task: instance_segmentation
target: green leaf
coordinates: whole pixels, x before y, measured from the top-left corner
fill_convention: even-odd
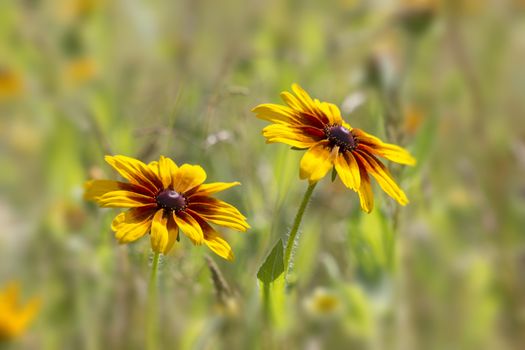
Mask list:
[[[337,176],[337,172],[334,166],[332,169],[331,177],[331,181],[334,182]]]
[[[274,282],[276,280],[284,273],[283,246],[281,239],[279,239],[274,246],[272,250],[264,262],[258,270],[257,277],[262,283],[267,284]]]
[[[283,248],[283,242],[279,239],[257,273],[257,277],[260,282],[260,286],[262,290],[263,304],[266,319],[272,322],[277,327],[282,327],[285,323],[286,312],[284,312],[285,306],[285,289],[286,285],[285,278],[285,270]]]

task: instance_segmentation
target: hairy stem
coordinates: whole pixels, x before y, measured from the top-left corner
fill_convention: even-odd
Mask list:
[[[317,183],[316,182],[309,185],[304,195],[301,203],[297,213],[295,217],[294,222],[287,241],[285,249],[284,261],[285,271],[285,276],[287,276],[290,268],[290,261],[294,244],[305,210],[310,199],[314,189]]]

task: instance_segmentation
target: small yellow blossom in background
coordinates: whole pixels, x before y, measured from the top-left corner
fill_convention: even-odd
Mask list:
[[[233,253],[230,246],[208,222],[245,232],[249,227],[244,216],[233,206],[210,195],[240,184],[239,182],[224,183],[220,182],[204,184],[207,176],[201,166],[184,164],[179,167],[171,159],[161,156],[159,160],[147,164],[129,157],[118,155],[116,156],[106,156],[105,160],[130,183],[108,180],[93,180],[86,183],[85,199],[94,201],[102,207],[130,208],[125,212],[120,213],[113,221],[111,226],[121,244],[135,241],[150,232],[152,249],[158,253],[167,254],[179,238],[179,229],[196,245],[205,244],[218,255],[228,260],[233,260]]]
[[[98,68],[96,62],[90,57],[78,57],[73,59],[66,63],[63,74],[64,74],[64,81],[67,87],[72,87],[79,86],[86,83],[90,81],[96,77],[98,72]]]
[[[408,106],[405,111],[404,116],[404,122],[403,129],[407,135],[414,135],[418,131],[425,119],[424,113],[416,106]]]
[[[91,14],[102,7],[107,0],[54,0],[58,3],[55,6],[57,10],[57,15],[61,18],[72,21],[87,16]]]
[[[33,298],[24,305],[19,304],[20,286],[15,282],[11,282],[2,290],[0,290],[0,342],[11,340],[21,335],[26,330],[30,323],[35,317],[40,307],[40,302],[38,298]]]
[[[373,209],[374,199],[369,175],[372,175],[384,191],[402,205],[406,205],[408,200],[405,194],[398,186],[388,170],[376,156],[382,157],[401,164],[413,165],[417,162],[405,149],[393,144],[386,143],[360,129],[353,128],[342,119],[340,110],[336,105],[311,98],[299,85],[293,83],[292,88],[295,95],[285,91],[280,94],[287,105],[269,104],[262,104],[252,109],[257,117],[274,123],[263,129],[263,134],[266,138],[268,143],[283,143],[306,151],[300,163],[300,178],[309,180],[310,184],[317,182],[325,176],[334,167],[344,185],[358,193],[362,209],[369,213]]]
[[[342,302],[339,296],[335,293],[325,288],[318,287],[314,291],[309,297],[305,298],[303,304],[306,311],[309,315],[315,317],[320,318],[324,318],[334,316],[338,314],[342,309]]]
[[[7,68],[0,67],[0,103],[4,100],[18,96],[23,92],[24,86],[22,75],[18,72]]]

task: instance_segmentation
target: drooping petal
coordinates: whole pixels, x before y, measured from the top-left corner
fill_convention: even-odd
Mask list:
[[[168,213],[163,209],[158,209],[153,218],[151,228],[150,239],[153,252],[164,253],[169,243],[169,237],[167,225],[168,223]]]
[[[319,138],[306,134],[304,130],[300,128],[286,125],[278,124],[272,124],[263,128],[263,134],[266,138],[268,143],[273,143],[278,142],[290,145],[291,146],[301,148],[309,148],[317,142]]]
[[[108,192],[94,199],[101,207],[125,208],[142,207],[147,207],[156,206],[156,203],[154,197],[140,194],[133,192],[121,190],[114,191]]]
[[[359,129],[353,129],[352,132],[358,137],[359,143],[358,148],[362,149],[367,152],[380,156],[392,161],[400,164],[411,165],[415,165],[416,161],[414,157],[412,157],[408,151],[401,147],[393,144],[385,143],[378,138],[367,133]]]
[[[246,217],[239,212],[237,208],[223,201],[211,197],[201,196],[193,196],[189,201],[188,209],[196,213],[201,217],[211,222],[236,229],[240,231],[246,231],[250,226],[246,221]]]
[[[356,191],[360,188],[360,176],[359,167],[352,153],[347,151],[345,152],[339,153],[334,162],[335,168],[341,180],[345,186]]]
[[[189,210],[183,211],[178,212],[174,215],[174,219],[177,225],[182,231],[194,244],[199,245],[203,243],[204,239],[203,233],[201,227],[192,215],[188,214]]]
[[[218,232],[214,229],[205,221],[201,219],[196,218],[201,227],[204,234],[204,243],[215,253],[221,257],[227,260],[232,261],[234,257],[232,250],[230,246],[221,236]]]
[[[335,156],[331,149],[330,149],[328,141],[324,140],[317,143],[308,150],[301,159],[300,166],[300,179],[308,179],[310,183],[316,182],[325,176],[328,171],[332,168]]]
[[[85,200],[96,200],[96,198],[101,196],[109,192],[123,190],[140,194],[147,195],[154,195],[148,188],[138,185],[129,183],[125,183],[117,181],[107,180],[90,180],[85,183],[84,188],[85,188],[84,197]]]
[[[169,158],[162,156],[161,155],[158,164],[158,173],[160,178],[162,182],[163,188],[166,189],[172,185],[172,176],[177,173],[178,168],[176,164]]]
[[[364,212],[370,213],[374,206],[374,199],[370,179],[363,165],[359,167],[361,181],[360,182],[360,186],[358,192],[361,207]]]
[[[167,212],[161,209],[157,211],[153,220],[151,232],[151,243],[153,251],[158,252],[164,254],[168,254],[173,247],[177,239],[179,229],[175,221],[174,213]]]
[[[228,227],[240,231],[246,231],[249,227],[244,218],[236,217],[230,212],[225,209],[220,208],[211,206],[200,205],[196,205],[192,207],[195,209],[187,209],[187,212],[194,216],[198,216],[205,220],[221,226]]]
[[[132,183],[144,186],[152,190],[152,192],[157,192],[161,186],[160,178],[151,170],[149,166],[138,160],[133,158],[120,155],[115,156],[106,156],[105,158],[106,162],[119,172],[119,174]]]
[[[185,164],[179,167],[172,177],[172,185],[174,190],[180,193],[184,193],[193,188],[202,184],[206,179],[206,173],[201,166]]]
[[[132,242],[142,237],[150,230],[155,208],[133,208],[117,215],[113,221],[111,227],[114,232],[115,230],[115,236],[120,243],[127,243]]]
[[[396,200],[399,204],[404,205],[408,204],[408,200],[405,194],[394,181],[390,173],[386,167],[376,158],[372,155],[360,150],[354,153],[360,160],[365,167],[368,172],[374,177],[382,189],[390,196]]]
[[[232,182],[228,183],[222,182],[214,182],[216,183],[203,184],[196,188],[195,189],[192,193],[187,193],[188,198],[191,198],[192,195],[199,195],[206,196],[219,192],[223,191],[230,188],[234,186],[240,185],[240,182]]]

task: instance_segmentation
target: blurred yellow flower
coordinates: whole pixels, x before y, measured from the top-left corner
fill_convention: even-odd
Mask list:
[[[97,67],[96,63],[92,58],[88,57],[79,57],[74,59],[67,63],[64,69],[64,79],[66,83],[70,86],[74,86],[81,85],[88,82],[96,76],[97,72]]]
[[[210,197],[210,195],[240,184],[239,182],[224,183],[220,182],[204,184],[207,175],[200,166],[184,164],[179,167],[171,159],[161,156],[159,160],[147,164],[129,157],[119,155],[115,156],[106,156],[105,160],[130,183],[107,180],[93,180],[86,183],[85,199],[95,201],[102,207],[131,208],[114,219],[111,227],[116,233],[116,238],[122,243],[132,242],[150,232],[152,249],[159,253],[168,253],[179,238],[179,228],[196,245],[205,244],[218,255],[228,260],[234,259],[230,245],[207,223],[209,222],[241,231],[246,231],[249,227],[244,216],[233,206],[223,201]]]
[[[281,96],[288,106],[273,104],[261,104],[253,109],[257,117],[274,123],[263,129],[263,134],[266,138],[268,143],[280,142],[291,146],[295,148],[307,150],[300,163],[300,179],[308,179],[311,184],[321,180],[335,165],[335,170],[346,187],[358,192],[362,209],[369,213],[373,208],[373,196],[369,174],[373,176],[384,191],[402,205],[406,205],[408,200],[405,194],[394,181],[388,170],[375,156],[379,156],[401,164],[414,165],[416,161],[406,150],[396,145],[385,143],[379,139],[357,128],[353,128],[342,119],[339,108],[333,104],[312,99],[299,85],[295,84],[291,87],[296,96],[288,92],[282,92]]]
[[[23,90],[24,86],[23,82],[22,75],[18,72],[0,67],[0,102],[4,99],[15,97],[19,95]]]
[[[324,288],[316,288],[313,293],[309,297],[304,300],[304,306],[306,311],[311,315],[317,317],[321,317],[332,316],[338,313],[342,308],[342,303],[339,297],[335,293]]]
[[[40,301],[36,298],[32,299],[24,305],[20,305],[19,300],[20,288],[18,284],[14,282],[12,282],[6,286],[4,290],[0,290],[0,342],[11,340],[21,335],[35,317],[40,307]]]

